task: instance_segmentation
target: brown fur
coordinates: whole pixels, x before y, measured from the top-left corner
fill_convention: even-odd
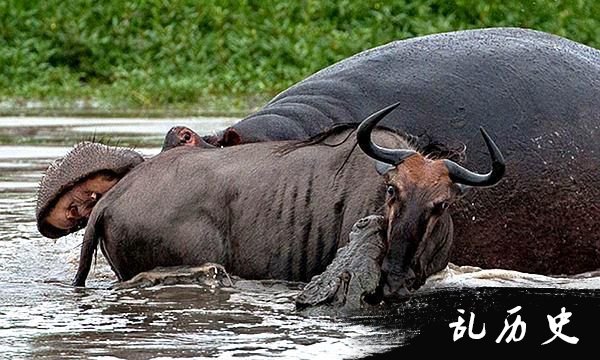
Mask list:
[[[418,153],[407,158],[403,162],[384,174],[385,184],[394,190],[388,193],[386,200],[385,219],[387,226],[387,237],[390,244],[389,254],[384,261],[382,268],[386,276],[387,285],[383,292],[387,295],[395,292],[401,287],[412,289],[418,288],[428,276],[444,267],[448,262],[453,233],[452,221],[447,211],[448,207],[460,194],[459,188],[451,181],[446,167],[442,160],[432,160]]]

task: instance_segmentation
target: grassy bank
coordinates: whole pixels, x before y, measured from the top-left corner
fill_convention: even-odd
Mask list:
[[[303,1],[153,0],[129,2],[118,0],[69,0],[0,0],[0,113],[20,112],[24,113],[55,112],[128,112],[221,113],[225,111],[246,112],[256,108],[280,91],[320,69],[352,54],[393,40],[445,31],[492,26],[520,26],[549,32],[600,48],[600,2],[596,0],[478,1],[461,0],[373,1]]]

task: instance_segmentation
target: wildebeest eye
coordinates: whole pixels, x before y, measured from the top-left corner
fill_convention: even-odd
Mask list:
[[[449,206],[449,202],[445,201],[434,203],[433,210],[436,213],[440,213],[446,210]]]
[[[386,193],[388,197],[394,197],[396,194],[396,190],[394,186],[388,185],[386,189]]]

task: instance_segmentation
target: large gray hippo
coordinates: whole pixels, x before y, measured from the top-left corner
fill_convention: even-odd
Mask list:
[[[597,200],[600,196],[600,51],[557,36],[531,30],[511,28],[495,28],[445,33],[398,41],[360,53],[318,72],[278,95],[262,109],[219,134],[204,137],[201,146],[224,145],[279,139],[303,139],[332,125],[344,122],[357,123],[368,114],[398,100],[401,104],[382,123],[411,135],[411,143],[424,153],[440,154],[440,150],[457,150],[459,155],[469,153],[462,163],[471,169],[483,170],[489,162],[477,129],[483,125],[503,149],[509,168],[504,181],[490,191],[469,193],[455,204],[456,241],[450,261],[488,268],[504,268],[544,274],[573,274],[600,268],[600,207]],[[77,228],[57,229],[47,222],[47,216],[70,187],[41,187],[37,214],[39,230],[46,236],[60,236]],[[84,213],[89,215],[90,206],[83,206]]]
[[[400,100],[401,106],[381,123],[415,136],[415,141],[426,153],[430,144],[469,150],[463,164],[474,169],[484,169],[488,160],[477,130],[482,125],[495,137],[510,166],[504,182],[490,191],[472,193],[459,202],[455,213],[456,239],[452,260],[458,264],[468,264],[488,268],[503,268],[546,274],[572,274],[600,268],[600,109],[600,51],[558,36],[532,30],[513,28],[492,28],[444,33],[393,42],[352,56],[318,72],[278,95],[263,108],[217,136],[217,144],[228,145],[227,138],[244,142],[309,136],[332,124],[359,121],[383,106]],[[207,142],[215,141],[215,137],[207,136]]]

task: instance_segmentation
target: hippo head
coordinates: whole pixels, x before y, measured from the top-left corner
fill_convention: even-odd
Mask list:
[[[163,144],[162,151],[166,151],[175,147],[184,146],[198,147],[205,148],[212,148],[216,146],[209,143],[192,130],[187,127],[183,126],[175,126],[170,129],[167,133],[164,140]]]
[[[450,206],[467,188],[492,186],[499,182],[504,175],[505,167],[503,156],[498,148],[485,131],[481,129],[482,134],[490,153],[492,170],[485,175],[474,173],[447,159],[432,159],[412,149],[387,149],[374,144],[371,139],[371,132],[378,122],[399,105],[394,104],[375,113],[361,123],[357,131],[357,141],[362,150],[370,157],[377,160],[376,169],[383,176],[386,185],[385,216],[388,250],[382,264],[383,286],[383,295],[392,295],[403,289],[410,290],[416,289],[424,283],[427,276],[442,269],[447,265],[453,236],[453,224],[448,210]]]
[[[113,147],[93,142],[83,142],[78,144],[63,158],[57,160],[50,165],[40,182],[37,197],[36,217],[38,229],[42,235],[51,238],[58,238],[78,230],[85,226],[92,210],[97,201],[134,167],[145,160],[140,154],[130,149]],[[186,127],[172,127],[165,137],[162,152],[180,146],[203,147],[213,147],[205,142],[198,134]]]
[[[37,227],[41,234],[50,238],[58,238],[78,230],[84,227],[95,203],[122,177],[134,167],[144,161],[143,157],[138,153],[129,149],[113,147],[98,143],[90,142],[83,142],[78,144],[64,157],[55,161],[49,166],[41,180],[38,189],[36,211]]]
[[[242,143],[242,138],[238,131],[234,127],[229,127],[215,135],[207,135],[202,137],[187,127],[183,126],[177,126],[170,129],[165,137],[163,144],[162,151],[165,151],[178,146],[188,146],[206,148],[225,147],[238,145]]]

